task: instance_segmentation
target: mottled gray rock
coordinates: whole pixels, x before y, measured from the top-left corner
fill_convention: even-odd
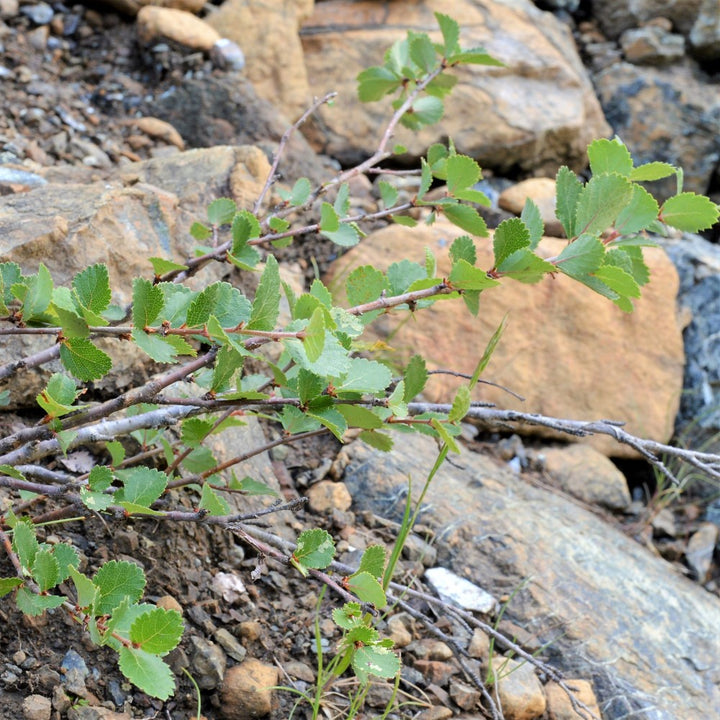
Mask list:
[[[191,648],[191,670],[200,688],[207,690],[215,689],[222,684],[226,668],[226,658],[224,653],[218,645],[201,637],[193,636],[190,640]]]
[[[599,98],[608,121],[616,134],[620,136],[630,149],[637,164],[655,160],[664,161],[684,168],[684,189],[704,194],[707,190],[720,157],[720,86],[707,82],[688,65],[675,65],[663,68],[635,65],[625,62],[615,64],[594,75]],[[653,184],[652,191],[655,196],[668,197],[677,190],[674,177]]]
[[[699,582],[704,583],[707,578],[713,559],[714,552],[717,545],[720,529],[714,524],[710,522],[706,522],[701,524],[697,531],[691,536],[687,546],[686,555],[687,562],[695,577]]]
[[[644,27],[627,30],[620,36],[620,43],[626,59],[631,63],[643,65],[665,65],[677,61],[684,56],[685,48],[685,41],[682,35],[671,33],[656,25],[651,25]]]
[[[654,18],[668,18],[684,35],[689,32],[697,16],[702,0],[630,0],[592,0],[592,13],[605,34],[616,40],[623,31],[640,25]]]
[[[717,0],[703,0],[696,20],[689,35],[689,39],[692,50],[695,55],[704,60],[712,60],[720,58],[720,12],[718,8]]]
[[[488,458],[465,451],[439,471],[425,499],[420,521],[436,531],[439,562],[497,595],[508,594],[524,583],[507,608],[508,617],[549,646],[546,651],[558,666],[577,677],[592,678],[604,720],[618,720],[631,714],[649,720],[672,720],[720,716],[717,659],[720,655],[720,601],[677,572],[672,565],[648,552],[645,548],[585,510],[502,469]],[[358,511],[368,510],[397,520],[401,517],[407,493],[407,477],[423,477],[436,458],[437,448],[429,438],[404,435],[391,454],[386,455],[355,442],[341,453],[341,462],[348,462],[344,477],[353,495]],[[413,483],[413,493],[419,492],[420,483]]]

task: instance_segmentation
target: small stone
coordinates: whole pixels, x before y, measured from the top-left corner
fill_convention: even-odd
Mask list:
[[[26,720],[50,720],[52,709],[52,705],[50,699],[41,695],[33,694],[25,697],[22,704],[23,716]]]
[[[160,596],[156,602],[156,606],[166,610],[174,610],[183,615],[183,609],[181,605],[173,596],[170,595]]]
[[[215,639],[225,652],[230,657],[238,662],[242,662],[246,658],[247,651],[229,631],[224,628],[219,628],[214,635]]]
[[[546,708],[546,700],[542,686],[531,665],[513,660],[496,657],[493,663],[498,695],[506,720],[534,720],[542,715]]]
[[[49,35],[49,29],[48,25],[41,25],[41,26],[31,31],[27,34],[27,38],[32,48],[42,53],[47,47]]]
[[[87,666],[83,658],[75,651],[71,649],[65,655],[61,665],[61,669],[64,673],[64,677],[62,681],[63,685],[68,693],[81,697],[85,697],[87,693],[85,685],[85,680],[89,673]]]
[[[72,703],[69,697],[65,691],[62,685],[57,685],[53,688],[52,695],[52,705],[58,713],[64,713],[71,707]]]
[[[578,716],[565,690],[556,683],[550,682],[545,685],[545,690],[549,720],[576,720]],[[597,717],[602,717],[591,683],[586,680],[576,679],[565,679],[565,683],[572,691],[576,699],[588,707],[589,711]]]
[[[449,693],[452,700],[463,710],[470,710],[474,708],[480,700],[481,693],[477,688],[455,678],[451,678],[449,685]]]
[[[633,64],[644,65],[665,65],[678,61],[685,53],[685,38],[681,35],[671,33],[659,26],[649,25],[641,28],[628,29],[620,36],[620,44],[626,59]]]
[[[213,590],[225,600],[228,604],[235,604],[248,592],[240,577],[232,573],[219,572],[213,577],[212,584]]]
[[[453,657],[453,650],[445,643],[438,640],[431,640],[428,645],[428,652],[427,657],[431,660],[448,660]]]
[[[544,234],[553,237],[566,237],[562,225],[555,215],[556,203],[556,191],[555,180],[548,178],[531,178],[514,185],[502,191],[499,196],[498,201],[499,207],[520,216],[528,198],[532,200],[538,208],[545,227]]]
[[[239,624],[239,633],[241,638],[249,642],[256,642],[262,635],[262,625],[256,621],[244,621]]]
[[[298,661],[291,661],[284,664],[284,668],[289,676],[309,683],[315,683],[315,672],[308,664]]]
[[[14,652],[12,656],[12,660],[14,664],[20,666],[24,663],[27,658],[27,654],[22,650],[17,650],[19,651]]]
[[[212,47],[210,51],[210,58],[214,65],[221,70],[240,71],[245,67],[245,57],[241,48],[234,42],[226,38],[220,38]]]
[[[691,537],[688,543],[686,554],[686,558],[688,565],[693,572],[695,578],[702,584],[707,580],[713,558],[715,548],[718,543],[718,538],[720,530],[717,526],[710,522],[706,522],[701,524],[699,528]]]
[[[412,562],[421,562],[424,567],[433,567],[437,561],[437,550],[433,545],[412,532],[407,538],[402,550],[402,556],[406,559]]]
[[[673,512],[668,508],[663,508],[652,518],[651,523],[655,536],[660,537],[664,536],[674,538],[677,534],[677,530]]]
[[[434,706],[423,711],[416,716],[416,720],[446,720],[453,716],[453,712],[450,708],[439,706]]]
[[[254,658],[249,658],[242,663],[229,669],[226,673],[221,691],[221,714],[227,720],[244,720],[266,716],[271,712],[273,695],[272,688],[278,683],[278,670],[273,666],[265,664]]]
[[[330,513],[335,509],[342,511],[348,510],[352,504],[352,498],[345,484],[341,482],[336,482],[328,480],[323,480],[311,486],[307,492],[309,502],[309,506],[312,511],[319,513]]]
[[[496,599],[488,593],[466,579],[459,576],[444,567],[436,567],[426,570],[425,577],[440,596],[443,601],[452,602],[467,610],[488,614],[495,610],[497,604]]]
[[[435,684],[441,687],[447,685],[450,677],[458,672],[457,668],[451,663],[433,660],[420,659],[415,661],[414,668],[423,674],[426,684]]]
[[[0,19],[9,19],[16,16],[19,11],[19,0],[0,0]]]
[[[600,505],[611,510],[626,510],[632,502],[626,478],[606,456],[587,444],[574,444],[569,446],[548,448],[544,451],[546,472],[557,481],[561,488],[583,502]]]
[[[490,647],[490,640],[487,634],[475,627],[468,649],[468,654],[473,658],[483,660],[483,661],[489,659]]]
[[[220,38],[219,33],[204,21],[190,13],[182,10],[146,5],[139,10],[136,21],[138,36],[141,43],[146,46],[152,45],[161,39],[165,39],[194,50],[209,51]]]
[[[49,23],[55,14],[51,6],[44,2],[40,2],[33,5],[24,5],[20,8],[20,12],[30,18],[36,25],[44,25]]]
[[[393,616],[388,621],[389,637],[393,640],[395,647],[402,648],[408,646],[412,641],[412,635],[401,617]]]
[[[137,118],[133,123],[139,130],[154,138],[160,139],[183,150],[185,146],[183,139],[177,130],[168,122],[152,117]]]
[[[223,681],[226,668],[226,657],[222,650],[216,644],[194,635],[191,639],[192,652],[190,660],[192,673],[201,689],[210,690],[217,688]]]

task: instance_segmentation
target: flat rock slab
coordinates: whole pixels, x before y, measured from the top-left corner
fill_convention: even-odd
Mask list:
[[[637,717],[646,720],[682,720],[720,717],[720,634],[720,601],[622,533],[563,497],[533,486],[500,467],[488,458],[465,450],[440,470],[426,496],[421,522],[432,527],[437,534],[438,561],[496,596],[509,594],[525,583],[506,610],[513,621],[549,645],[544,654],[573,677],[592,679],[604,720]],[[410,476],[414,495],[436,459],[438,447],[427,437],[403,435],[390,454],[383,454],[357,441],[343,450],[338,462],[347,463],[343,478],[354,498],[353,510],[367,510],[397,520],[401,518]]]

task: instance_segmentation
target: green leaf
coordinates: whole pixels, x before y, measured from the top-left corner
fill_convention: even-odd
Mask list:
[[[530,240],[529,249],[534,250],[538,245],[544,233],[544,225],[541,214],[539,209],[532,199],[527,197],[520,218],[524,223],[528,230],[530,235]]]
[[[458,23],[452,18],[447,15],[436,12],[434,14],[440,28],[443,38],[444,43],[443,48],[443,56],[447,57],[460,51],[459,40],[460,31]]]
[[[121,480],[123,484],[122,490],[116,493],[117,500],[126,502],[145,507],[150,507],[162,494],[167,486],[168,478],[167,474],[153,468],[139,467],[131,470],[122,472]]]
[[[508,257],[518,250],[528,247],[530,244],[530,233],[524,222],[519,218],[512,218],[502,221],[495,231],[493,241],[493,245],[495,260],[495,268],[499,267]]]
[[[80,558],[74,547],[67,543],[62,542],[52,546],[52,553],[57,562],[58,568],[58,583],[65,581],[69,577],[71,569],[79,567]]]
[[[384,208],[392,208],[398,200],[398,190],[387,181],[382,180],[378,182],[378,187]]]
[[[231,514],[230,506],[226,500],[221,496],[206,482],[202,484],[201,499],[198,507],[207,511],[212,516],[226,516]]]
[[[296,207],[300,206],[307,202],[310,196],[311,190],[311,183],[309,179],[305,177],[300,177],[295,183],[288,198],[283,198],[288,200],[289,204]]]
[[[454,439],[450,434],[448,430],[448,426],[435,418],[431,418],[431,425],[438,434],[440,438],[452,452],[460,453],[460,449]]]
[[[488,235],[487,227],[484,220],[475,209],[467,205],[458,204],[452,205],[444,205],[442,210],[448,220],[458,227],[473,235],[484,237]]]
[[[60,347],[60,359],[67,370],[80,380],[88,382],[102,378],[111,370],[112,364],[111,358],[86,338],[73,337],[65,339]]]
[[[644,261],[642,250],[641,248],[632,246],[621,246],[606,252],[605,260],[605,264],[614,265],[621,267],[631,274],[638,285],[643,286],[650,280],[650,273],[648,268]]]
[[[109,441],[105,443],[105,447],[111,455],[111,463],[113,467],[116,467],[124,461],[126,453],[124,446],[118,441]]]
[[[301,366],[323,376],[339,377],[347,373],[350,367],[350,362],[347,349],[342,345],[334,334],[326,330],[325,342],[323,351],[317,361],[313,363],[308,360],[302,342],[293,338],[285,339],[283,343],[292,359]]]
[[[0,263],[0,313],[4,315],[10,314],[7,305],[13,302],[14,296],[11,289],[13,285],[21,282],[22,274],[20,266],[13,262]]]
[[[332,561],[335,554],[335,547],[333,539],[327,531],[318,528],[314,528],[301,533],[298,539],[296,548],[292,555],[296,568],[299,564],[302,568],[325,569]]]
[[[369,445],[383,452],[389,452],[393,446],[393,439],[387,434],[370,430],[364,430],[359,435],[359,439],[365,442]]]
[[[410,57],[417,66],[426,73],[430,73],[435,68],[438,63],[437,55],[434,47],[428,35],[423,33],[419,34],[414,34],[410,43]]]
[[[263,273],[260,280],[252,306],[251,318],[248,324],[248,329],[265,330],[263,331],[273,330],[279,316],[280,294],[280,279],[277,261],[273,255],[268,255]]]
[[[469,236],[465,235],[456,238],[453,242],[450,248],[449,253],[453,263],[461,259],[462,259],[471,265],[475,265],[477,258],[474,242]]]
[[[72,411],[86,406],[73,406],[78,394],[74,381],[67,376],[59,373],[54,373],[51,377],[45,389],[36,396],[36,401],[45,411],[50,418],[57,418],[67,414]]]
[[[420,355],[414,355],[407,364],[404,375],[404,394],[403,398],[405,402],[409,402],[422,392],[427,382],[428,376],[425,359]]]
[[[339,217],[346,217],[350,209],[349,188],[349,184],[345,182],[340,185],[335,201],[334,200],[333,207]]]
[[[181,427],[181,442],[185,445],[191,448],[198,447],[202,442],[212,431],[215,425],[215,421],[210,419],[206,419],[196,417],[183,420]]]
[[[213,225],[218,226],[229,224],[233,221],[234,216],[237,211],[236,203],[231,198],[218,198],[210,203],[207,210],[208,222]]]
[[[450,274],[449,279],[453,286],[458,289],[469,290],[482,290],[497,285],[498,281],[488,277],[486,271],[469,264],[465,259],[460,259],[454,263]]]
[[[171,272],[187,270],[188,266],[183,264],[177,263],[173,261],[158,257],[150,257],[149,260],[152,265],[154,274],[159,277]]]
[[[282,233],[286,231],[290,226],[290,222],[283,218],[275,216],[269,218],[268,223],[269,226],[272,231],[278,233]]]
[[[133,340],[141,350],[142,350],[154,361],[160,363],[171,363],[175,361],[177,357],[176,349],[167,339],[157,334],[149,334],[138,328],[134,328],[131,334]]]
[[[126,597],[131,603],[137,602],[141,596],[145,585],[145,576],[142,568],[132,562],[111,560],[107,562],[98,570],[93,579],[94,584],[98,590],[98,594],[94,609],[98,615],[110,614]]]
[[[190,305],[187,312],[187,327],[196,327],[201,326],[208,322],[210,315],[214,315],[222,327],[230,329],[248,321],[251,316],[252,305],[247,297],[227,282],[217,282],[210,285],[197,295]]]
[[[129,638],[133,644],[148,653],[164,656],[178,645],[184,629],[182,618],[179,611],[157,607],[152,610],[143,614],[134,620],[131,626]]]
[[[349,303],[353,306],[366,304],[379,298],[386,287],[386,280],[384,274],[379,270],[370,265],[364,265],[353,270],[350,274],[346,282],[346,290]]]
[[[429,190],[433,181],[433,172],[428,162],[426,162],[424,158],[421,158],[421,180],[417,195],[417,200],[421,201],[424,196]]]
[[[587,151],[591,170],[594,175],[616,173],[625,177],[630,176],[633,170],[633,161],[630,153],[626,147],[617,137],[612,140],[606,139],[596,139],[589,146]]]
[[[617,174],[593,176],[585,186],[579,196],[576,211],[575,229],[578,234],[594,234],[603,232],[613,224],[624,207],[630,203],[633,195],[633,187],[627,179]]]
[[[638,285],[633,278],[631,274],[619,267],[610,265],[604,265],[596,271],[593,274],[617,293],[622,296],[639,298],[641,293]]]
[[[8,594],[15,588],[23,584],[23,580],[17,577],[12,577],[8,578],[0,578],[0,598]]]
[[[355,574],[350,577],[347,584],[348,590],[359,598],[363,602],[370,603],[378,609],[382,609],[388,603],[382,587],[375,576],[369,572],[363,571]]]
[[[345,247],[353,247],[360,241],[360,235],[356,223],[341,223],[336,231],[328,231],[326,230],[321,233],[338,246]]]
[[[367,429],[377,429],[383,427],[384,424],[381,418],[374,412],[363,407],[355,405],[347,405],[343,404],[336,407],[337,411],[344,417],[348,427]]]
[[[212,230],[206,226],[198,222],[193,222],[191,226],[189,231],[191,236],[196,240],[200,242],[204,241],[212,236]]]
[[[72,283],[75,297],[80,307],[88,310],[95,314],[99,315],[107,309],[110,303],[111,295],[107,265],[102,264],[94,264],[74,276]]]
[[[374,578],[379,579],[382,577],[385,567],[387,551],[385,547],[381,545],[370,545],[364,550],[361,560],[360,565],[358,569],[358,573],[363,572],[369,573]]]
[[[419,264],[406,259],[397,262],[392,263],[388,269],[387,274],[387,278],[391,295],[399,295],[406,292],[413,283],[419,280],[426,280],[425,268]]]
[[[500,67],[505,67],[505,64],[490,55],[481,48],[475,48],[456,53],[447,58],[449,64],[453,65],[458,64],[473,64]]]
[[[392,374],[389,368],[382,363],[364,358],[351,358],[349,362],[349,369],[335,384],[335,388],[338,393],[352,392],[374,394],[379,394],[387,388],[392,379]]]
[[[471,401],[469,388],[465,384],[458,387],[447,419],[451,422],[456,422],[462,420],[467,414],[470,408]]]
[[[100,512],[115,504],[115,499],[113,494],[109,494],[102,492],[98,492],[90,491],[85,488],[81,488],[79,492],[80,498],[83,504],[89,509],[96,512]]]
[[[632,198],[630,202],[620,213],[617,217],[615,224],[616,230],[623,234],[636,233],[648,229],[653,222],[657,220],[659,212],[658,204],[651,194],[639,185],[634,185]]]
[[[327,382],[314,373],[302,367],[298,372],[297,385],[299,400],[302,405],[306,405],[312,400],[320,396],[327,386]]]
[[[320,409],[315,409],[308,411],[308,415],[319,420],[321,424],[328,428],[339,441],[343,443],[343,436],[348,427],[345,419],[339,411],[333,407],[328,407]]]
[[[377,645],[365,645],[357,649],[352,658],[352,667],[361,683],[366,684],[369,680],[369,675],[390,679],[397,675],[401,667],[400,660],[389,648]]]
[[[337,232],[340,227],[339,217],[333,206],[326,202],[323,202],[321,208],[320,232],[324,234],[330,232]]]
[[[523,283],[536,283],[543,279],[547,273],[551,273],[556,272],[557,268],[551,263],[544,260],[527,249],[520,249],[515,252],[505,259],[497,269],[503,276],[512,278]]]
[[[399,417],[407,417],[408,411],[407,403],[404,401],[405,391],[404,381],[400,381],[387,399],[387,407],[394,416]]]
[[[666,224],[686,232],[694,233],[709,228],[718,221],[719,207],[708,198],[691,192],[685,192],[667,199],[661,209],[661,220]]]
[[[135,328],[143,329],[151,325],[157,318],[163,308],[164,302],[164,297],[162,289],[158,286],[147,280],[138,277],[133,280],[133,297],[132,320]]]
[[[589,235],[581,235],[574,241],[568,244],[560,254],[554,264],[561,271],[571,277],[592,274],[599,268],[603,261],[605,250],[601,241],[596,237]]]
[[[464,155],[453,155],[447,158],[446,169],[448,190],[451,196],[457,191],[468,188],[478,182],[481,176],[481,169],[477,162],[471,158]]]
[[[57,561],[50,550],[40,549],[35,555],[31,570],[33,578],[37,583],[41,592],[45,592],[54,587],[58,583],[59,575],[59,567]]]
[[[217,465],[217,461],[209,448],[201,446],[192,450],[182,461],[182,466],[190,472],[196,474],[200,474],[215,468]]]
[[[38,542],[36,538],[34,527],[27,521],[21,520],[14,527],[12,546],[23,568],[29,571],[32,567],[34,560],[39,548]]]
[[[358,86],[358,96],[361,102],[368,102],[377,101],[381,99],[387,94],[391,93],[400,87],[402,81],[401,77],[387,67],[374,66],[363,71],[357,76]]]
[[[290,435],[316,430],[321,426],[318,420],[307,415],[298,408],[288,405],[283,408],[280,419],[283,429]]]
[[[66,288],[56,288],[53,294],[53,303],[49,306],[48,311],[55,314],[65,337],[89,337],[89,328],[86,319],[78,314],[73,303],[70,291]],[[100,320],[99,325],[103,325],[107,324],[103,317],[98,316],[95,318]],[[90,315],[93,315],[89,311],[85,311]]]
[[[676,173],[676,168],[670,164],[656,161],[645,164],[638,167],[634,168],[630,175],[630,180],[636,182],[642,182],[659,180],[672,175]]]
[[[22,315],[23,319],[26,323],[41,316],[48,307],[52,299],[53,289],[53,281],[47,268],[43,263],[40,263],[37,274],[31,276],[25,279],[25,284],[27,289],[24,295]]]
[[[568,167],[562,166],[559,170],[556,176],[556,216],[561,223],[565,231],[566,237],[570,239],[575,237],[576,231],[576,210],[579,197],[583,189],[582,183],[575,173],[571,171]]]
[[[443,117],[444,111],[443,101],[436,97],[428,96],[424,96],[416,100],[411,107],[402,117],[400,123],[412,130],[415,130],[425,126],[435,124]]]
[[[49,595],[36,595],[25,587],[21,587],[18,591],[16,597],[17,607],[25,614],[29,616],[37,616],[42,614],[48,609],[56,608],[63,604],[66,600],[65,596]]]
[[[74,567],[69,567],[69,574],[75,586],[77,598],[76,603],[81,609],[92,612],[98,595],[98,589],[94,583],[87,577],[81,573]]]
[[[341,628],[347,630],[351,629],[361,624],[364,614],[361,605],[356,602],[347,602],[340,608],[335,608],[332,613],[334,622]]]
[[[146,694],[166,701],[175,692],[175,683],[171,669],[159,656],[148,653],[143,650],[132,647],[122,646],[119,651],[119,666],[122,673],[135,685]]]
[[[277,496],[278,494],[273,488],[262,482],[247,476],[238,481],[233,474],[233,478],[229,485],[230,489],[240,492],[248,496],[257,496],[264,495]],[[292,408],[294,411],[298,408]]]

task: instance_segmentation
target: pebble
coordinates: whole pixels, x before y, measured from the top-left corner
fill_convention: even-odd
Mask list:
[[[68,693],[81,697],[85,697],[87,690],[85,686],[85,679],[89,676],[89,671],[84,659],[74,650],[70,649],[65,655],[61,664],[61,670],[64,675],[62,683]]]
[[[556,683],[548,682],[545,687],[548,714],[551,720],[575,720],[578,716],[565,690]],[[601,713],[591,683],[587,680],[567,678],[564,683],[573,690],[575,698],[585,704],[594,715],[601,718]]]
[[[463,710],[471,710],[479,703],[481,694],[479,689],[453,677],[449,683],[449,693],[452,700]]]
[[[44,696],[35,694],[32,694],[24,698],[22,706],[24,720],[51,720],[52,705],[50,699]]]
[[[158,598],[156,602],[156,606],[163,609],[168,610],[174,610],[181,615],[183,614],[183,610],[182,606],[173,596],[169,595],[165,595]]]
[[[223,70],[240,71],[245,67],[245,57],[241,48],[234,42],[226,38],[221,38],[215,42],[210,51],[210,58],[216,68]]]
[[[408,646],[412,641],[412,635],[401,617],[393,616],[388,621],[388,626],[389,636],[393,641],[395,647],[400,648]]]
[[[330,513],[335,509],[342,511],[349,510],[352,504],[352,498],[345,484],[341,482],[336,482],[329,480],[323,480],[310,487],[307,493],[310,509],[314,512],[323,514]]]
[[[44,25],[50,23],[54,16],[54,12],[51,6],[43,2],[32,5],[24,5],[20,8],[20,12],[30,18],[36,25]]]
[[[466,579],[443,567],[428,568],[425,573],[425,578],[444,601],[454,603],[467,610],[488,614],[494,611],[498,604],[496,599],[491,595]]]
[[[229,657],[238,662],[242,662],[246,658],[247,651],[228,630],[224,628],[219,628],[214,635],[216,641],[223,649]]]
[[[220,38],[216,30],[199,18],[186,11],[147,5],[139,10],[136,21],[136,25],[139,39],[142,44],[148,46],[163,38],[172,41],[190,49],[205,51],[209,52]]]
[[[285,671],[292,677],[310,683],[315,683],[315,671],[306,663],[299,661],[291,661],[284,664]]]
[[[490,648],[490,639],[488,635],[478,628],[475,628],[468,647],[468,654],[473,658],[482,660],[486,660],[489,658]]]
[[[270,713],[272,708],[273,692],[272,688],[278,684],[278,671],[276,667],[263,663],[255,658],[249,658],[242,663],[229,669],[225,675],[224,681],[221,689],[221,714],[227,720],[244,720],[266,716]]]
[[[453,712],[450,708],[438,706],[434,706],[421,712],[416,716],[416,720],[445,720],[453,716]]]
[[[496,656],[493,661],[495,675],[499,678],[496,682],[498,696],[503,710],[505,720],[534,720],[543,715],[546,709],[546,700],[542,686],[531,665],[500,656]]]
[[[199,687],[204,690],[213,690],[221,685],[226,671],[226,657],[220,647],[214,643],[198,636],[194,636],[190,638],[191,650],[191,656],[190,661],[191,671]]]
[[[419,671],[422,675],[426,685],[431,684],[435,684],[442,687],[446,685],[452,675],[458,672],[457,668],[451,663],[434,660],[417,659],[414,664],[415,669]]]
[[[702,584],[706,582],[712,564],[715,547],[717,546],[720,530],[714,523],[706,522],[701,524],[699,528],[690,538],[686,552],[686,560],[696,579]]]
[[[232,573],[219,572],[213,577],[212,584],[212,589],[225,600],[228,604],[235,604],[245,596],[247,598],[247,591],[245,586],[240,577]]]

